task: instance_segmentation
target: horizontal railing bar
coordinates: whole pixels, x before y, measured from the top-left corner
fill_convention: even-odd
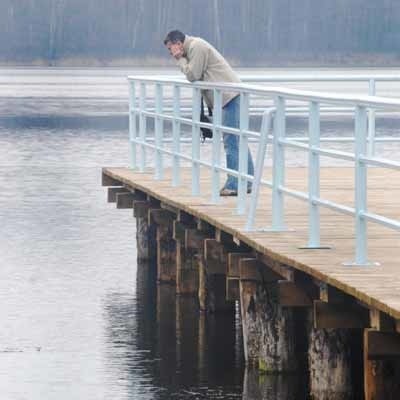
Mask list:
[[[344,160],[347,161],[353,161],[355,160],[355,156],[350,153],[342,151],[337,150],[333,150],[318,148],[314,148],[313,151],[314,151],[320,155]]]
[[[344,136],[346,137],[321,137],[320,140],[322,142],[354,142],[354,137],[350,137]],[[400,142],[400,137],[376,137],[374,142]],[[306,137],[291,137],[290,139],[297,142],[299,141],[304,142],[308,142],[310,138]],[[191,138],[187,137],[181,136],[180,141],[185,142],[191,142]],[[172,142],[172,137],[164,137],[163,142],[167,143]],[[147,136],[145,140],[153,141],[155,137],[151,136]],[[253,144],[259,141],[250,137],[249,140]],[[247,132],[248,136],[252,136],[251,132]],[[273,138],[269,135],[269,142]],[[205,141],[206,144],[211,142]],[[371,164],[375,164],[372,161]],[[371,160],[376,160],[375,158]],[[321,150],[322,152],[325,150]],[[383,165],[383,163],[380,164]],[[348,160],[351,161],[353,160]]]
[[[176,117],[168,115],[158,113],[154,112],[140,110],[135,112],[138,115],[144,115],[148,117],[155,118],[161,118],[164,120],[172,121],[176,121],[182,123],[192,126],[197,126],[211,129],[215,126],[215,128],[221,130],[225,132],[234,134],[236,135],[245,134],[245,135],[259,138],[261,136],[258,132],[247,130],[241,130],[237,128],[233,128],[226,126],[222,125],[214,125],[213,123],[199,122],[193,121],[188,118]]]
[[[240,79],[244,82],[298,82],[302,81],[309,82],[322,82],[337,81],[344,82],[353,81],[362,82],[369,81],[372,79],[376,81],[400,81],[400,74],[380,74],[374,75],[362,74],[348,74],[344,75],[340,74],[329,74],[325,75],[321,74],[316,75],[304,74],[288,74],[286,75],[267,76],[263,75],[240,75]]]
[[[334,211],[338,211],[342,213],[350,216],[354,216],[355,214],[355,210],[354,208],[338,204],[337,203],[319,198],[313,198],[312,201],[316,204],[332,210]]]
[[[311,91],[284,88],[280,87],[271,87],[265,88],[253,85],[236,83],[221,83],[198,81],[191,83],[180,79],[174,80],[163,77],[158,78],[150,77],[131,76],[127,79],[134,82],[142,82],[157,83],[171,85],[178,85],[182,87],[205,89],[218,89],[222,91],[236,91],[246,93],[250,93],[271,96],[280,96],[288,99],[297,100],[320,102],[332,104],[344,104],[356,106],[356,105],[375,108],[388,107],[400,108],[400,100],[397,99],[363,95],[353,95],[334,93],[328,93],[328,94]]]
[[[354,215],[355,211],[354,208],[349,207],[345,206],[320,198],[313,198],[312,201],[314,203],[336,211],[338,211],[348,215]],[[307,193],[290,189],[283,186],[279,186],[279,191],[285,194],[300,200],[307,202],[309,201],[309,197]]]
[[[327,106],[321,106],[320,110],[325,113],[332,112],[338,113],[342,113],[353,112],[355,109],[351,106],[343,107],[338,107],[326,105]],[[272,101],[264,97],[260,97],[259,102],[263,101],[265,103],[257,105],[259,104],[250,105],[249,110],[255,112],[263,112],[268,105],[265,101],[269,101],[269,104],[272,104]],[[302,105],[291,104],[287,107],[286,112],[301,112],[308,113],[308,108]],[[191,103],[191,99],[188,99],[187,103],[183,103],[181,107],[181,111],[186,111],[188,112],[192,110]],[[400,114],[400,110],[393,110],[392,112],[381,110],[377,110],[379,113],[379,115],[390,114]],[[173,103],[169,103],[166,99],[164,106],[164,110],[169,111],[169,112],[173,110]],[[149,98],[147,101],[147,105],[146,109],[149,111],[155,110],[155,106],[149,101],[153,98]],[[139,110],[131,110],[134,112]],[[255,103],[255,98],[253,102]]]
[[[318,154],[348,161],[354,161],[356,157],[350,153],[336,150],[332,150],[324,149],[318,147],[314,147],[310,148],[310,146],[306,144],[301,143],[297,143],[293,140],[289,139],[279,139],[279,143],[288,147],[296,148],[302,150],[309,152],[310,150],[314,153]]]
[[[329,117],[347,115],[345,116],[352,115],[354,111],[352,108],[342,109],[331,109],[327,108],[325,109],[321,109],[321,117]],[[286,113],[287,116],[308,117],[308,110],[304,109],[298,109],[289,107]],[[385,111],[383,109],[377,110],[376,115],[380,117],[385,117],[390,116],[394,118],[400,118],[400,111]],[[262,116],[264,108],[271,105],[266,104],[264,107],[252,108],[249,109],[250,113],[248,114],[251,116]],[[189,106],[181,109],[182,115],[186,115],[190,116],[193,109]],[[173,108],[164,107],[164,112],[167,114],[172,114]],[[155,107],[147,107],[146,112],[155,112]],[[132,110],[132,113],[140,114],[140,110]]]
[[[290,189],[286,187],[282,186],[280,186],[279,189],[279,191],[292,197],[296,198],[300,200],[308,201],[308,195],[303,192],[298,191]]]
[[[209,169],[215,168],[220,171],[228,173],[236,177],[239,177],[239,172],[225,167],[219,166],[214,166],[210,163],[206,161],[200,160],[195,160],[190,156],[188,156],[182,153],[176,153],[167,149],[139,140],[131,139],[130,141],[140,144],[148,148],[162,152],[171,156],[177,156],[183,159],[188,161],[195,162],[206,167],[211,168]],[[241,175],[245,177],[251,182],[254,178],[253,176],[245,174]]]
[[[400,222],[390,218],[384,217],[380,215],[374,213],[366,212],[367,213],[362,213],[362,216],[368,220],[372,222],[377,223],[384,226],[398,230],[400,230]]]
[[[294,140],[288,139],[280,139],[278,142],[283,145],[287,147],[290,147],[303,150],[305,151],[309,151],[310,148],[309,145],[300,143],[296,143]]]
[[[297,82],[304,81],[308,82],[312,81],[321,82],[338,81],[342,82],[355,81],[360,82],[369,81],[372,79],[376,81],[386,81],[384,82],[393,81],[400,81],[400,74],[334,74],[328,73],[326,74],[319,72],[318,75],[314,74],[282,74],[272,75],[263,73],[261,74],[253,74],[249,75],[240,73],[238,74],[242,82]],[[181,79],[181,75],[150,75],[155,78],[163,77],[167,77],[172,80],[176,80]]]
[[[260,182],[260,184],[269,187],[267,188],[272,188],[272,181],[268,180],[261,179]]]
[[[345,206],[326,200],[319,198],[313,198],[312,201],[314,203],[336,211],[342,212],[344,214],[350,215],[354,215],[355,211],[354,208],[349,207]],[[286,187],[279,186],[279,189],[282,193],[303,201],[308,202],[310,197],[304,192],[293,190]]]
[[[385,159],[372,157],[374,158],[366,157],[360,157],[360,160],[363,161],[369,165],[379,166],[380,167],[384,167],[396,170],[400,170],[400,162],[390,161]]]

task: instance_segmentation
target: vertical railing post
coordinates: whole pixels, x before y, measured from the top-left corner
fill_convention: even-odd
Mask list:
[[[131,168],[134,169],[137,167],[136,150],[136,138],[137,134],[136,129],[136,112],[135,83],[134,81],[129,81],[129,130],[130,148]]]
[[[241,91],[240,96],[240,126],[239,149],[239,166],[238,170],[239,174],[238,181],[238,189],[237,210],[237,214],[242,215],[245,213],[246,209],[247,178],[244,175],[248,173],[248,138],[246,132],[249,127],[249,94]]]
[[[272,174],[273,178],[272,185],[272,230],[280,231],[285,229],[284,218],[284,196],[280,189],[280,187],[284,185],[285,179],[285,154],[283,145],[279,141],[285,138],[286,132],[285,103],[285,99],[279,95],[275,100],[276,110],[276,116],[274,125],[273,146],[273,169]]]
[[[320,144],[320,111],[319,102],[310,101],[309,128],[309,165],[308,174],[309,196],[309,223],[308,248],[316,248],[320,247],[320,222],[319,207],[314,200],[315,198],[319,198],[320,194],[320,156],[315,150]]]
[[[160,83],[156,83],[155,88],[155,109],[156,113],[155,122],[155,143],[156,147],[155,152],[155,179],[159,180],[163,179],[163,155],[162,151],[163,139],[163,119],[161,115],[163,108],[162,104],[163,98],[163,88]]]
[[[200,120],[201,98],[201,90],[196,87],[193,90],[192,128],[192,195],[197,197],[200,193],[200,163],[199,165],[200,157],[200,129],[199,124]]]
[[[181,114],[180,109],[180,88],[178,85],[174,85],[173,88],[173,140],[173,170],[172,185],[175,187],[179,186],[180,182],[180,156],[179,158],[180,150],[180,122],[176,119],[179,118]]]
[[[144,172],[146,164],[146,148],[145,144],[146,140],[146,117],[143,112],[146,110],[146,86],[145,82],[141,82],[140,85],[139,108],[140,115],[139,120],[139,132],[141,145],[140,143],[140,149],[139,168],[140,172]]]
[[[357,106],[355,112],[355,231],[356,239],[355,260],[354,265],[364,265],[368,264],[367,257],[367,222],[363,214],[367,211],[367,165],[361,158],[366,156],[367,146],[367,117],[366,108],[363,106]]]
[[[373,156],[375,152],[375,133],[376,129],[375,110],[371,108],[369,108],[368,113],[368,156]],[[375,79],[370,79],[369,82],[369,95],[371,96],[375,96],[376,92],[376,84]]]
[[[212,153],[212,196],[211,201],[216,204],[220,202],[219,190],[220,184],[220,176],[221,156],[221,129],[220,127],[222,123],[222,93],[220,89],[214,89],[214,96],[213,119],[212,118],[213,126]]]

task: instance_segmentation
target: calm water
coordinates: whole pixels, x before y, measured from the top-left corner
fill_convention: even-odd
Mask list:
[[[123,107],[116,102],[109,101],[97,115],[98,98],[79,99],[85,108],[79,111],[74,100],[55,96],[19,94],[18,89],[13,97],[0,99],[0,399],[295,399],[293,378],[261,377],[244,369],[241,330],[238,321],[231,317],[207,317],[198,313],[196,302],[188,298],[176,298],[173,287],[153,285],[152,266],[136,264],[135,223],[130,210],[116,210],[114,204],[106,204],[106,191],[101,187],[101,166],[128,164],[126,121],[121,123],[121,116],[111,119],[105,116],[104,107]],[[111,109],[114,118],[121,110]]]
[[[1,224],[0,257],[2,263],[0,281],[0,391],[2,399],[123,399],[140,398],[157,399],[174,397],[179,398],[237,398],[242,390],[243,371],[241,350],[231,320],[215,319],[208,321],[200,317],[190,299],[177,299],[169,286],[157,288],[151,285],[151,276],[147,276],[148,266],[136,266],[135,222],[130,211],[116,211],[115,206],[106,203],[105,190],[100,186],[101,166],[126,163],[127,156],[125,132],[84,129],[51,129],[43,128],[0,129],[0,141],[2,152],[0,175],[0,218]]]
[[[106,203],[106,191],[101,186],[101,166],[124,166],[128,164],[125,85],[123,72],[104,89],[104,76],[86,72],[79,84],[73,81],[80,71],[61,77],[63,84],[57,93],[57,73],[48,75],[36,69],[31,75],[10,72],[0,80],[0,228],[0,386],[1,400],[78,399],[254,399],[299,400],[304,398],[305,381],[294,377],[276,377],[260,376],[244,368],[239,320],[228,317],[206,317],[198,313],[195,301],[185,298],[176,298],[172,287],[153,285],[152,266],[136,264],[135,222],[130,210],[116,210],[114,205]],[[89,93],[78,87],[91,79]]]

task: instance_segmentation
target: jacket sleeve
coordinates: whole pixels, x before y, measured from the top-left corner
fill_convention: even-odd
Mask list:
[[[207,48],[199,45],[193,45],[189,50],[188,59],[189,57],[190,61],[185,57],[180,58],[177,63],[181,70],[186,76],[189,81],[191,82],[199,80],[203,77],[203,74],[207,66],[208,58],[208,53]]]

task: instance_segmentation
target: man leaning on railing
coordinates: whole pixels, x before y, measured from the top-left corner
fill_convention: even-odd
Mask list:
[[[189,81],[224,82],[239,83],[240,79],[224,58],[213,46],[203,39],[186,35],[177,29],[168,33],[164,41],[164,43],[170,53],[177,61],[178,65]],[[240,118],[240,95],[236,92],[224,91],[222,98],[222,125],[234,128],[239,128]],[[238,170],[239,158],[239,136],[228,133],[223,133],[223,139],[226,156],[226,164],[228,169]],[[220,191],[220,196],[236,196],[238,189],[238,178],[229,174],[223,187]],[[203,96],[209,108],[213,108],[214,103],[212,90],[203,90]],[[248,175],[254,175],[254,167],[252,157],[250,151],[248,151]],[[247,191],[251,192],[251,183],[248,183]]]

